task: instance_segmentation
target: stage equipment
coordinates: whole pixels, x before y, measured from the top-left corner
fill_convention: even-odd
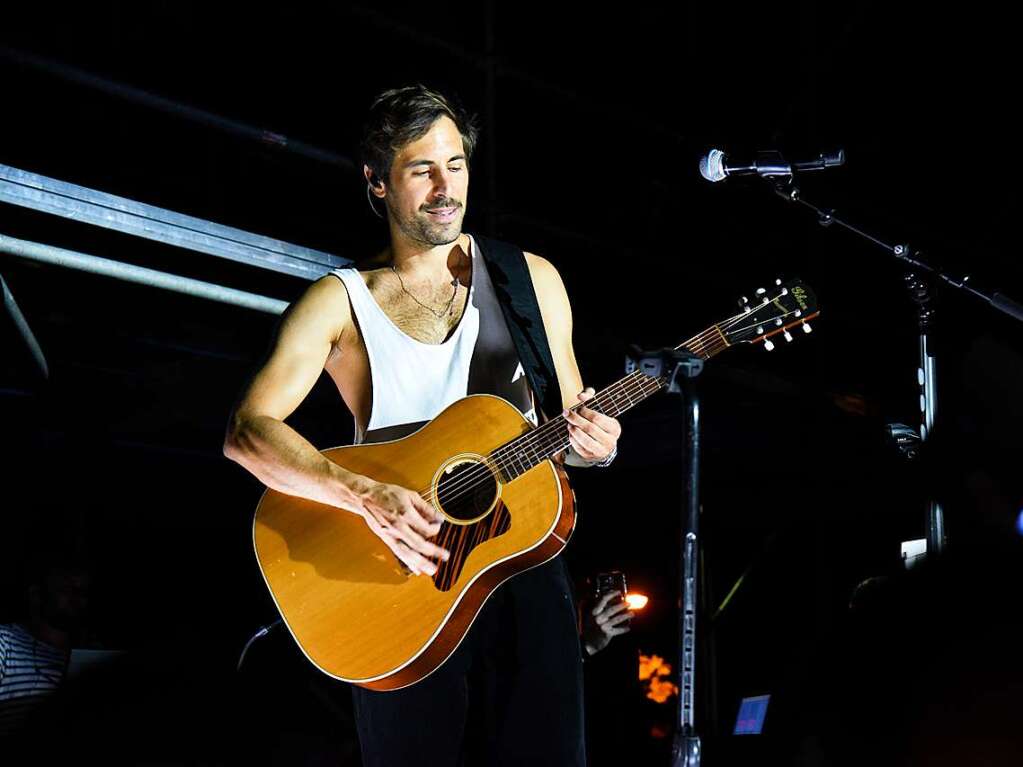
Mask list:
[[[758,152],[755,159],[750,163],[742,163],[730,160],[724,152],[718,149],[713,149],[699,161],[700,174],[707,180],[715,183],[734,176],[789,177],[796,173],[820,170],[843,165],[845,161],[844,151],[840,149],[831,152],[823,153],[813,160],[792,162],[787,161],[780,152],[772,150]]]
[[[44,380],[49,378],[49,368],[43,351],[2,275],[0,275],[0,291],[4,312],[10,319],[16,331],[22,340],[34,362],[39,376]]]
[[[702,373],[704,359],[684,349],[665,349],[657,351],[643,351],[634,346],[627,361],[626,369],[639,369],[667,381],[668,392],[681,394],[684,429],[682,464],[684,468],[684,494],[686,507],[682,520],[678,666],[676,671],[679,691],[676,727],[672,752],[673,767],[699,767],[701,760],[701,741],[695,726],[695,677],[697,652],[696,629],[698,609],[698,582],[700,546],[699,531],[699,506],[700,407],[695,379]]]
[[[318,278],[334,268],[350,265],[351,260],[171,211],[0,164],[0,201],[178,247],[191,250],[253,266],[312,280]]]
[[[907,243],[894,244],[886,242],[839,218],[833,209],[822,208],[806,200],[796,185],[791,171],[796,171],[798,165],[777,161],[771,167],[780,172],[763,173],[773,190],[784,199],[807,208],[815,213],[819,224],[825,227],[838,226],[855,234],[887,252],[908,266],[905,279],[912,300],[916,303],[919,329],[919,357],[917,381],[920,390],[921,412],[920,440],[925,442],[933,430],[937,414],[937,367],[931,338],[935,314],[931,281],[937,280],[968,293],[1007,314],[1023,322],[1023,306],[998,291],[988,291],[978,288],[970,273],[957,278],[923,260],[922,253]],[[945,548],[946,536],[943,508],[936,500],[928,503],[926,526],[927,551],[938,553]],[[705,163],[701,161],[701,174],[705,174]],[[791,168],[790,172],[783,172],[787,164]]]

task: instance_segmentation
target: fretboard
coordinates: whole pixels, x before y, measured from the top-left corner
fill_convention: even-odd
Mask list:
[[[562,413],[549,421],[493,451],[490,455],[504,482],[510,481],[569,447],[568,424]],[[574,410],[585,407],[612,417],[620,415],[667,386],[668,382],[664,377],[653,377],[637,370],[597,393],[590,399],[570,408]],[[707,359],[726,347],[727,343],[708,343],[696,340],[706,338],[717,326],[713,327],[675,348],[684,348],[703,358]]]

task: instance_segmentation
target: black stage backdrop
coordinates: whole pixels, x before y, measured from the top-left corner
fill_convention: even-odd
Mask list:
[[[374,93],[417,81],[456,95],[483,121],[465,228],[511,240],[555,263],[573,301],[576,352],[587,384],[599,387],[621,376],[625,347],[674,345],[733,311],[735,299],[779,277],[798,276],[815,287],[823,311],[812,333],[770,353],[744,346],[711,362],[704,376],[705,627],[714,661],[700,671],[699,715],[709,763],[725,756],[740,697],[771,693],[765,751],[809,765],[850,756],[839,735],[843,726],[900,733],[906,754],[922,759],[932,734],[966,727],[1003,734],[1000,705],[981,705],[1010,673],[1015,659],[988,650],[1011,622],[1013,571],[992,565],[1015,552],[1023,326],[955,290],[938,291],[940,430],[926,459],[911,469],[885,438],[886,423],[918,424],[916,318],[897,262],[846,232],[825,228],[754,180],[709,185],[696,172],[700,154],[716,146],[741,157],[770,148],[800,159],[842,146],[847,166],[803,179],[804,193],[884,239],[914,243],[930,258],[1023,300],[1016,248],[1016,33],[1008,11],[993,2],[952,5],[806,1],[788,4],[692,3],[599,7],[529,3],[239,6],[227,13],[197,2],[6,10],[0,32],[0,163],[352,258],[369,257],[384,244],[387,232],[367,207],[361,174],[188,118],[182,104],[355,159],[361,119]],[[100,706],[84,690],[67,720],[76,746],[155,763],[358,763],[347,693],[311,669],[285,635],[256,644],[241,675],[233,667],[245,639],[276,616],[251,554],[251,517],[261,486],[220,454],[226,414],[266,349],[276,320],[261,314],[1,255],[0,271],[40,341],[51,369],[41,383],[5,316],[0,404],[3,435],[3,621],[18,616],[24,576],[39,551],[64,540],[83,550],[94,573],[90,627],[100,646],[130,650],[130,662]],[[652,601],[629,634],[588,665],[591,763],[665,763],[674,704],[647,701],[636,678],[637,653],[673,658],[681,486],[679,402],[663,394],[624,416],[620,456],[610,469],[574,473],[582,516],[567,555],[582,594],[594,572],[620,568]],[[0,233],[154,267],[292,301],[303,281],[0,204]],[[910,582],[900,577],[899,542],[924,536],[925,487],[947,500],[949,539],[957,557]],[[321,449],[350,441],[352,420],[326,377],[289,421]],[[81,73],[164,97],[179,106],[167,112],[75,79]],[[856,585],[877,575],[880,593],[849,606]],[[743,582],[725,608],[710,618],[743,573]],[[961,668],[979,656],[990,666]]]

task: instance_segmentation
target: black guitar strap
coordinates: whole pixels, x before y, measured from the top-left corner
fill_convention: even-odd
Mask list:
[[[475,239],[487,264],[492,283],[525,374],[537,398],[540,409],[549,417],[562,411],[561,394],[551,353],[534,288],[523,251],[515,245],[474,234]]]

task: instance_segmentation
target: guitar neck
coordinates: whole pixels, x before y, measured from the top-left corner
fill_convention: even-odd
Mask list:
[[[560,414],[548,422],[493,451],[490,456],[500,471],[504,481],[510,481],[569,447],[567,423],[564,415]],[[590,399],[573,406],[571,410],[586,407],[612,417],[617,417],[668,385],[666,377],[651,377],[638,369],[597,393]],[[708,359],[721,351],[729,345],[718,326],[714,325],[675,348],[684,349],[704,359]]]

